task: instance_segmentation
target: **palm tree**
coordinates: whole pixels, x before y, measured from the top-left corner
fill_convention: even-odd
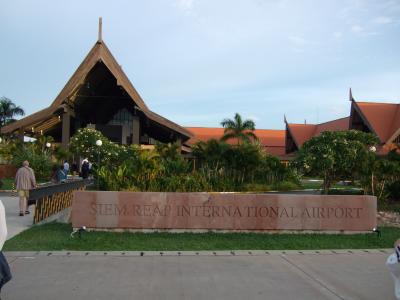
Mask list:
[[[237,144],[239,145],[241,141],[246,142],[250,142],[252,138],[254,140],[258,140],[257,136],[253,132],[255,129],[255,122],[249,119],[243,121],[240,114],[236,113],[233,120],[229,119],[225,119],[220,123],[224,128],[224,134],[221,140],[224,141],[234,138],[237,139]]]
[[[2,127],[12,122],[16,121],[17,120],[13,118],[18,115],[22,116],[25,114],[24,110],[20,107],[15,105],[11,100],[5,97],[1,97],[0,100],[0,127]]]

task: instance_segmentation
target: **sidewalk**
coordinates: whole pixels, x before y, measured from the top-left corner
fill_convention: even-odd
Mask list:
[[[3,203],[6,213],[6,218],[8,233],[7,239],[9,239],[32,226],[33,224],[33,206],[29,206],[30,214],[23,217],[19,217],[19,198],[11,196],[9,193],[0,193],[0,199]]]
[[[300,299],[394,299],[392,278],[384,265],[390,250],[343,250],[333,251],[320,251],[235,251],[233,255],[230,251],[208,252],[71,252],[6,253],[14,276],[13,280],[3,288],[2,299],[37,300],[55,299],[59,300],[108,299],[161,299],[165,300],[202,299],[241,299]]]

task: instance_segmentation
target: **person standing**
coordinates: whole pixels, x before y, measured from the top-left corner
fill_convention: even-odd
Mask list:
[[[83,179],[87,179],[89,176],[90,169],[89,164],[89,162],[84,160],[81,168],[81,176]]]
[[[64,169],[64,165],[61,165],[57,172],[57,182],[60,183],[65,182],[67,179],[67,173]]]
[[[9,266],[5,257],[1,250],[2,250],[4,244],[6,240],[7,234],[7,228],[6,223],[5,210],[2,202],[0,199],[0,296],[1,294],[1,290],[4,285],[5,284],[9,281],[11,280],[11,274]]]
[[[25,160],[22,167],[19,168],[16,174],[15,179],[15,186],[17,190],[19,197],[19,202],[20,216],[24,216],[24,214],[30,214],[27,206],[27,199],[29,196],[29,190],[30,190],[36,187],[36,181],[33,169],[29,167],[29,162]]]
[[[78,166],[76,162],[74,161],[71,166],[72,175],[75,177],[77,175],[78,171]]]
[[[69,172],[70,166],[67,160],[65,160],[64,163],[64,168],[63,168],[65,173],[68,174]]]

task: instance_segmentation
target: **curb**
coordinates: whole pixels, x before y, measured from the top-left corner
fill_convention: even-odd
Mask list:
[[[274,256],[297,255],[361,255],[375,254],[388,255],[393,253],[393,249],[337,249],[332,250],[236,250],[214,251],[35,251],[4,251],[5,255],[9,257],[25,258],[44,257],[65,257],[80,256],[103,257],[142,257],[181,256],[208,256],[217,257],[248,256]]]

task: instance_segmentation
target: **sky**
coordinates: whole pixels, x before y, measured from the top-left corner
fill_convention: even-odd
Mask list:
[[[155,112],[183,126],[216,127],[225,118],[232,118],[236,112],[255,121],[257,128],[284,129],[284,113],[289,123],[319,123],[347,116],[351,110],[348,93],[351,86],[355,100],[400,103],[400,0],[363,1],[359,0],[185,0],[108,1],[92,0],[44,1],[0,0],[0,95],[11,99],[29,114],[50,105],[97,40],[98,18],[103,17],[103,39],[149,108]]]

